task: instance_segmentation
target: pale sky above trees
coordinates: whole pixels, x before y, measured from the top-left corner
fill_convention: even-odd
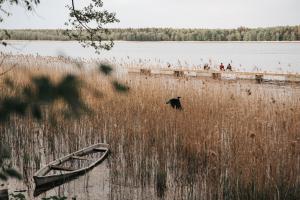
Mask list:
[[[253,27],[264,27],[284,25],[300,25],[300,11],[299,13],[300,4],[300,0],[104,0],[104,8],[117,13],[117,17],[122,21],[111,27],[124,28],[131,27],[135,28],[148,27],[162,27],[185,28],[235,28],[240,26]],[[42,3],[36,8],[35,12],[31,13],[19,7],[7,7],[14,14],[4,22],[0,24],[0,28],[64,28],[64,23],[68,18],[68,10],[64,7],[71,0],[41,0]],[[85,0],[77,0],[77,5],[82,4]]]

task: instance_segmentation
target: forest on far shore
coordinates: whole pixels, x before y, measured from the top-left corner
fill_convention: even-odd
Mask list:
[[[137,41],[300,41],[300,25],[296,26],[285,26],[266,28],[252,28],[240,27],[236,29],[184,29],[162,28],[145,28],[135,29],[131,28],[123,29],[109,29],[107,34],[102,35],[103,40],[110,40]],[[72,40],[65,32],[63,29],[19,29],[15,30],[0,30],[0,40],[58,40],[63,41]]]

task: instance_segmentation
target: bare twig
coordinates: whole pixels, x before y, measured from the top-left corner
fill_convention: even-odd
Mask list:
[[[7,15],[10,15],[10,13],[4,9],[0,7],[0,11],[1,11]]]
[[[7,55],[4,55],[4,56],[1,61],[0,64],[0,66],[1,68],[3,64],[5,59],[6,59]]]
[[[18,64],[14,64],[13,66],[1,73],[0,72],[0,77],[4,75],[14,69],[17,65]]]

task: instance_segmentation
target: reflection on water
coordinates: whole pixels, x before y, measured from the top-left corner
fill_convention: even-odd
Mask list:
[[[52,185],[51,184],[46,187],[39,188],[35,188],[34,195],[40,194],[42,195],[38,195],[38,198],[44,197],[55,196],[53,195],[72,197],[76,197],[76,199],[108,199],[109,195],[109,171],[107,167],[107,160],[86,174],[71,180],[66,180],[66,182],[59,182]],[[96,176],[98,178],[92,178]],[[43,191],[47,191],[44,194]]]
[[[108,164],[106,160],[87,173],[63,184],[57,183],[60,186],[54,187],[57,185],[48,185],[50,188],[35,188],[33,179],[33,175],[40,167],[53,160],[81,148],[88,146],[86,142],[78,143],[78,137],[72,138],[58,135],[46,136],[40,133],[48,132],[41,128],[37,128],[35,127],[32,129],[34,134],[29,133],[23,134],[21,129],[9,128],[6,131],[10,134],[7,139],[12,142],[14,153],[13,161],[19,168],[19,170],[23,172],[24,177],[23,181],[10,180],[9,187],[11,194],[15,191],[26,191],[25,193],[28,199],[40,199],[46,197],[58,195],[59,196],[76,197],[76,199],[108,199],[109,195],[109,173]],[[39,143],[40,142],[37,138],[41,139],[42,137],[43,142]],[[76,167],[80,167],[80,163],[76,163]],[[50,189],[43,193],[44,189]],[[96,144],[97,139],[93,137]],[[93,142],[91,137],[89,142]],[[45,163],[40,162],[44,159]],[[35,198],[33,197],[38,194],[40,194]],[[82,165],[84,161],[80,161]],[[42,143],[43,146],[38,146]],[[102,138],[98,138],[99,141]],[[88,136],[84,137],[87,139]],[[68,142],[65,141],[67,138]]]

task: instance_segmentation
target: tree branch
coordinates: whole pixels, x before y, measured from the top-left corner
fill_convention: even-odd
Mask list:
[[[83,23],[82,22],[79,18],[77,14],[77,12],[75,8],[75,5],[74,0],[71,0],[72,4],[72,10],[73,12],[75,17],[80,25],[86,29],[91,35],[92,33],[91,28],[87,25]]]

